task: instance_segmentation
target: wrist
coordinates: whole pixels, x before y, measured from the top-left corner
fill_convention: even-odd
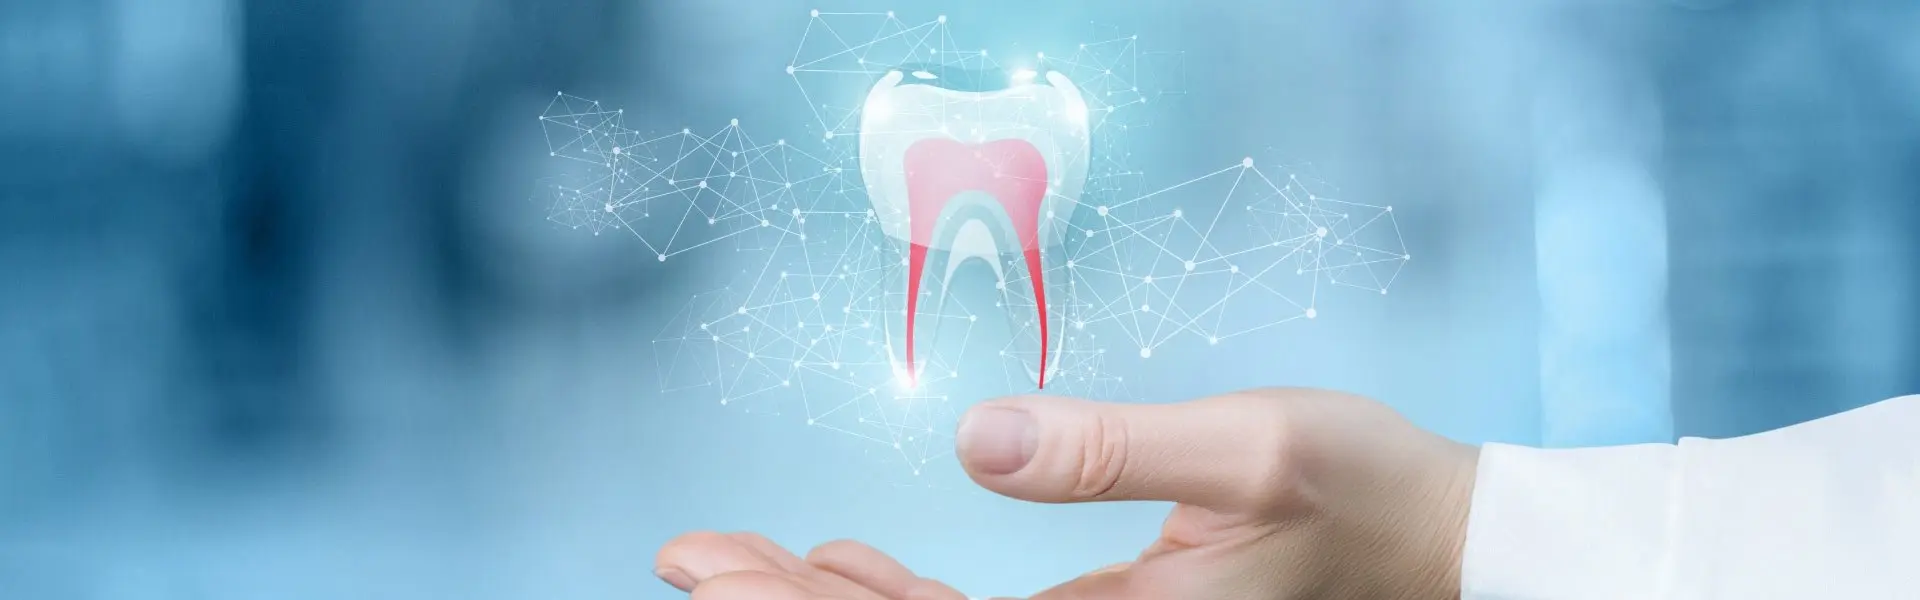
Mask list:
[[[1479,447],[1462,445],[1446,478],[1443,489],[1434,507],[1435,538],[1438,542],[1437,554],[1429,566],[1431,579],[1434,583],[1431,598],[1460,599],[1462,587],[1462,569],[1473,494],[1478,469]]]

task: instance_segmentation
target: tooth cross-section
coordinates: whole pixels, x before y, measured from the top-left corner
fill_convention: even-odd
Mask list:
[[[1010,138],[979,144],[969,144],[946,138],[927,138],[914,143],[906,152],[904,165],[908,190],[910,237],[905,347],[908,370],[915,368],[915,324],[923,270],[941,213],[953,197],[966,192],[984,192],[996,199],[1011,222],[1024,256],[1034,295],[1040,343],[1038,386],[1044,389],[1048,355],[1049,336],[1039,234],[1040,212],[1048,190],[1047,166],[1043,154],[1028,141]]]

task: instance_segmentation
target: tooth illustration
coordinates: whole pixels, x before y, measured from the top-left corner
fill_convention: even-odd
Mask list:
[[[1060,248],[1067,232],[1053,224],[1067,219],[1078,205],[1088,166],[1089,136],[1087,107],[1079,91],[1062,73],[1024,71],[995,77],[977,72],[906,69],[888,72],[870,91],[862,108],[859,145],[861,167],[874,214],[887,236],[908,244],[908,281],[905,330],[906,373],[911,382],[915,368],[915,322],[923,274],[930,249],[949,253],[944,282],[951,283],[956,267],[974,256],[990,262],[1004,287],[1001,256],[1020,255],[1032,283],[1040,341],[1039,366],[1033,375],[1043,389],[1048,374],[1049,331],[1042,251]]]

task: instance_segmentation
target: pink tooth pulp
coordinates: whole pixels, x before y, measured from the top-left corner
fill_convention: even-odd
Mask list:
[[[1048,330],[1038,227],[1042,204],[1048,188],[1047,166],[1042,154],[1028,140],[1004,139],[977,145],[944,138],[929,138],[913,144],[903,157],[908,190],[910,236],[906,334],[906,356],[909,378],[915,378],[915,325],[918,299],[924,266],[938,220],[949,200],[963,192],[982,191],[996,198],[1011,221],[1023,251],[1034,292],[1040,340],[1038,387],[1044,388],[1048,355]]]

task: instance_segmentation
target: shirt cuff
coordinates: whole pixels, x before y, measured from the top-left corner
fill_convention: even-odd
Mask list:
[[[1654,598],[1667,583],[1672,556],[1678,469],[1677,447],[1666,443],[1579,449],[1542,449],[1491,443],[1484,445],[1479,458],[1462,566],[1462,600],[1598,599]]]

